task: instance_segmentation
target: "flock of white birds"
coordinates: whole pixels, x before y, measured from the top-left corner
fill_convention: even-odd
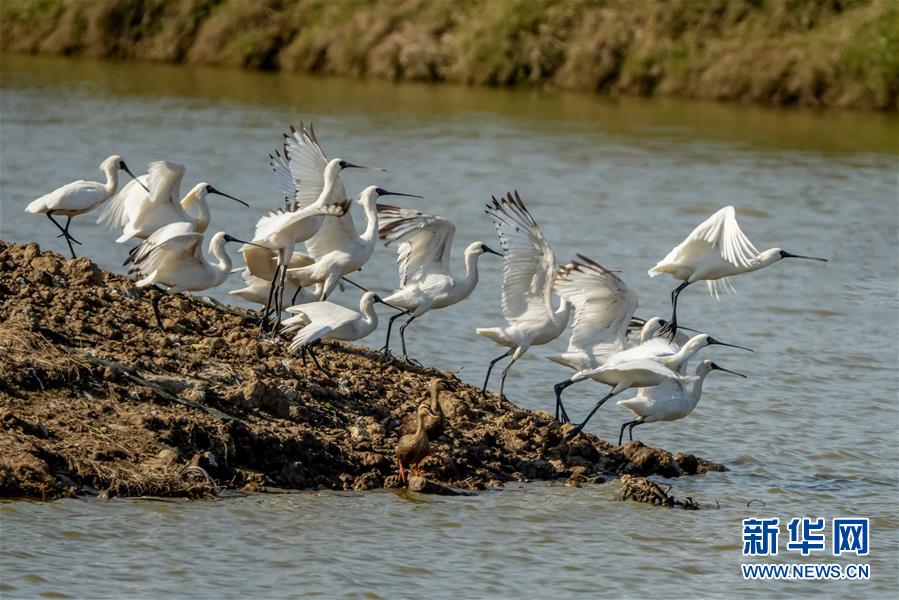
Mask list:
[[[377,302],[398,311],[390,318],[383,352],[389,357],[390,332],[396,318],[406,318],[399,330],[403,357],[407,359],[405,328],[430,310],[448,307],[467,299],[478,283],[478,258],[486,253],[503,256],[501,310],[506,324],[475,331],[508,350],[490,362],[482,391],[486,392],[491,370],[501,359],[512,357],[502,372],[498,400],[502,404],[504,383],[513,364],[532,346],[547,344],[571,329],[567,351],[549,359],[576,371],[571,377],[555,385],[557,420],[570,422],[560,398],[564,388],[590,378],[611,388],[583,420],[567,434],[573,438],[607,399],[635,387],[636,398],[617,401],[636,416],[621,426],[619,441],[638,424],[681,419],[697,406],[705,378],[713,369],[744,376],[705,359],[690,376],[687,361],[706,345],[728,345],[700,332],[689,338],[677,324],[676,309],[679,294],[692,283],[705,280],[713,297],[733,290],[729,278],[763,268],[785,258],[826,259],[792,254],[776,247],[759,253],[740,228],[732,206],[724,207],[695,228],[686,239],[648,271],[651,277],[666,273],[681,283],[672,291],[672,318],[636,319],[637,296],[616,273],[582,255],[562,266],[517,191],[491,200],[485,211],[494,223],[503,253],[477,240],[464,249],[465,275],[453,275],[450,258],[456,226],[446,218],[377,202],[382,196],[412,196],[369,186],[351,201],[339,176],[345,168],[384,170],[326,157],[312,127],[301,124],[283,135],[282,147],[268,157],[284,199],[284,207],[259,219],[251,241],[243,241],[221,231],[212,235],[207,246],[212,262],[204,256],[203,245],[210,215],[206,197],[213,193],[247,204],[201,181],[179,199],[185,167],[166,161],[151,162],[147,174],[136,178],[119,155],[110,156],[100,164],[107,182],[74,181],[29,203],[26,212],[46,214],[60,231],[75,258],[70,219],[106,204],[97,222],[112,230],[122,230],[117,243],[140,240],[126,260],[140,287],[155,286],[173,293],[203,291],[223,284],[231,272],[240,272],[246,286],[229,293],[263,306],[259,332],[293,333],[290,350],[308,354],[323,372],[313,348],[322,340],[357,341],[373,333],[378,325]],[[382,298],[345,277],[367,265],[379,239],[398,248],[399,288]],[[328,301],[331,294],[348,283],[365,290],[357,310]],[[234,268],[224,244],[240,241],[244,265]],[[353,200],[364,210],[366,226],[360,233],[349,210]],[[163,328],[159,307],[160,293],[151,296],[158,327]],[[118,170],[125,170],[133,179],[119,190]],[[293,315],[280,322],[284,311]],[[55,217],[67,217],[63,226]]]

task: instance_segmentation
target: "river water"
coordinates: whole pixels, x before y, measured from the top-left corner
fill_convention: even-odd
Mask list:
[[[135,170],[162,157],[188,165],[185,186],[202,179],[251,203],[251,210],[212,196],[212,228],[247,238],[257,217],[278,204],[278,189],[265,160],[289,122],[312,121],[327,153],[357,162],[385,166],[389,173],[347,172],[345,182],[352,193],[373,182],[393,190],[425,195],[424,201],[394,200],[449,217],[457,226],[453,268],[461,270],[461,249],[475,238],[496,245],[492,226],[481,210],[489,197],[517,187],[563,262],[579,251],[617,269],[640,296],[639,315],[667,314],[671,280],[646,277],[646,271],[705,217],[724,204],[736,204],[743,229],[758,246],[829,257],[831,264],[788,260],[736,281],[739,294],[715,303],[699,285],[681,295],[680,322],[757,350],[752,354],[719,347],[703,351],[722,365],[751,375],[749,380],[712,375],[697,410],[684,420],[635,429],[645,443],[692,453],[726,464],[731,471],[669,481],[676,495],[688,495],[713,509],[693,513],[614,501],[617,483],[577,488],[531,483],[461,499],[411,496],[390,492],[315,492],[203,502],[113,501],[8,502],[0,504],[0,595],[4,597],[155,597],[165,592],[202,597],[496,597],[602,595],[625,597],[768,597],[775,595],[882,597],[896,590],[899,531],[897,452],[897,165],[899,125],[895,116],[846,112],[806,112],[659,100],[605,99],[587,95],[322,79],[281,74],[3,56],[0,238],[66,250],[48,221],[21,211],[28,201],[72,179],[101,177],[95,166],[109,153],[120,153]],[[480,286],[465,304],[429,314],[409,328],[409,351],[424,363],[456,371],[468,382],[480,384],[486,361],[503,350],[474,335],[473,327],[499,325],[499,259],[483,257]],[[871,581],[749,583],[741,578],[741,519],[755,516],[781,518],[780,555],[748,562],[869,563]],[[564,348],[565,339],[531,351],[511,372],[506,393],[524,408],[552,409],[552,385],[569,373],[542,357]],[[830,524],[833,517],[870,517],[871,556],[832,558]],[[803,516],[827,518],[828,550],[805,559],[786,548],[786,521]],[[88,216],[72,225],[85,253],[105,268],[118,269],[127,251]],[[380,247],[357,281],[386,291],[397,282],[393,251]],[[630,413],[610,403],[592,421],[589,430],[611,440]],[[589,382],[566,391],[574,418],[583,415],[604,390]],[[241,283],[236,277],[213,294],[223,300]],[[381,346],[383,328],[367,343]]]

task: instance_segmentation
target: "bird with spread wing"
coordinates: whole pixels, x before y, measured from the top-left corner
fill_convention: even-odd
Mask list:
[[[524,204],[516,190],[498,199],[493,197],[485,211],[493,221],[504,253],[501,295],[501,312],[507,322],[505,326],[475,329],[477,333],[509,349],[489,363],[482,392],[486,393],[489,376],[495,364],[510,355],[512,359],[502,372],[498,401],[502,403],[505,380],[513,364],[533,345],[547,344],[561,335],[568,323],[572,305],[564,296],[556,309],[553,305],[553,287],[556,275],[556,261],[552,249],[540,228]]]
[[[379,237],[388,245],[397,245],[400,287],[384,299],[384,303],[397,307],[405,311],[391,317],[383,352],[389,353],[390,333],[394,320],[407,313],[410,318],[400,327],[400,333],[403,356],[407,358],[404,330],[416,319],[430,310],[443,308],[459,303],[471,294],[478,282],[478,258],[485,253],[500,254],[479,241],[471,243],[464,251],[465,277],[454,276],[450,267],[450,257],[455,229],[455,225],[447,219],[413,210],[380,204],[377,207],[380,220]]]

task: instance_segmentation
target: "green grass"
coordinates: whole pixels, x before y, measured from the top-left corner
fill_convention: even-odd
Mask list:
[[[100,1],[6,0],[0,3],[0,43],[5,51],[90,56],[303,71],[363,77],[461,82],[488,85],[538,85],[621,94],[664,94],[779,105],[836,106],[896,111],[899,92],[899,0],[104,0]]]

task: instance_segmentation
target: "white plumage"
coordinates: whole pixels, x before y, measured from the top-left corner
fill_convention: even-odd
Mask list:
[[[478,283],[477,257],[485,253],[500,254],[480,242],[474,242],[467,247],[464,253],[466,273],[464,278],[455,277],[450,270],[450,255],[455,227],[452,222],[444,218],[394,206],[380,204],[377,206],[380,222],[379,237],[388,245],[397,244],[400,287],[384,299],[384,303],[404,309],[411,316],[400,329],[401,342],[404,358],[406,354],[404,334],[405,328],[415,319],[432,309],[440,309],[460,302],[469,296]],[[389,340],[393,321],[406,313],[400,313],[390,318],[384,351],[389,353]]]
[[[230,273],[232,262],[223,246],[230,241],[240,241],[223,232],[214,234],[209,243],[209,253],[215,258],[215,262],[208,262],[203,254],[204,234],[192,230],[195,224],[188,222],[179,222],[162,227],[131,251],[125,263],[132,266],[130,273],[137,274],[137,287],[163,286],[171,293],[201,291],[220,285]],[[159,328],[164,329],[159,307],[160,295],[155,293],[152,298],[153,311]]]
[[[342,277],[360,269],[367,263],[373,252],[377,239],[379,220],[376,205],[378,198],[389,195],[417,197],[410,194],[390,192],[377,186],[368,186],[356,199],[365,212],[367,223],[364,232],[358,234],[348,212],[341,217],[326,217],[322,227],[305,245],[314,263],[305,266],[288,269],[288,278],[294,278],[300,287],[316,286],[315,295],[319,300],[323,300],[329,296]]]
[[[139,190],[129,191],[127,197],[123,194],[112,209],[112,213],[121,213],[120,221],[124,219],[122,234],[115,241],[119,243],[124,243],[134,238],[146,239],[157,230],[172,223],[192,223],[196,220],[182,207],[180,200],[180,189],[185,171],[184,165],[168,161],[155,161],[148,166],[147,183],[149,194],[146,199],[141,199]],[[122,209],[118,207],[119,202],[123,203]],[[112,214],[108,220],[112,220]]]
[[[705,280],[712,296],[718,299],[722,292],[734,292],[728,277],[757,270],[786,258],[800,258],[828,262],[823,258],[795,255],[778,248],[772,248],[760,253],[742,231],[737,222],[733,206],[725,206],[695,228],[686,239],[673,249],[647,273],[652,277],[665,273],[683,282],[672,293],[672,317],[667,327],[673,336],[677,329],[676,310],[678,296],[683,289],[697,281]]]
[[[360,297],[359,312],[328,301],[310,303],[289,307],[287,311],[296,314],[282,322],[284,333],[296,332],[290,346],[291,352],[325,339],[348,341],[354,341],[364,338],[376,329],[378,321],[373,305],[380,300],[374,292],[367,292]]]
[[[698,366],[694,376],[668,377],[655,386],[639,388],[637,397],[631,399],[619,400],[617,404],[623,406],[632,412],[637,418],[632,421],[622,424],[619,437],[619,446],[622,442],[624,430],[629,427],[629,438],[633,439],[632,432],[634,427],[640,424],[661,421],[671,421],[680,419],[691,413],[699,402],[705,377],[713,370],[719,370],[737,375],[745,378],[745,375],[720,367],[709,359],[705,359]]]
[[[145,239],[158,229],[171,223],[182,222],[193,223],[193,231],[204,233],[210,221],[210,211],[206,199],[209,194],[222,195],[248,207],[245,202],[216,189],[206,182],[199,182],[178,201],[185,168],[181,165],[166,161],[157,161],[149,165],[148,172],[125,185],[106,205],[96,222],[109,230],[122,229],[122,233],[116,242],[123,243],[135,238]],[[198,214],[194,217],[189,211],[195,205]]]
[[[263,306],[267,304],[271,288],[271,278],[264,278],[254,275],[248,267],[241,267],[231,271],[241,274],[245,287],[229,291],[230,295],[236,296],[248,302]],[[311,289],[300,288],[297,281],[288,274],[284,284],[284,297],[289,299],[295,305],[316,301],[317,297]]]
[[[663,273],[669,273],[677,279],[691,283],[698,280],[706,280],[711,295],[718,298],[722,292],[733,293],[733,288],[726,276],[746,272],[752,265],[759,252],[738,225],[734,206],[726,206],[718,211],[698,226],[677,246],[648,273],[652,278]]]
[[[504,253],[501,295],[501,311],[507,322],[505,326],[489,328],[477,328],[476,333],[511,349],[490,362],[482,390],[485,394],[492,367],[500,360],[511,355],[512,359],[502,372],[498,401],[502,401],[505,380],[513,364],[533,345],[546,344],[561,335],[568,323],[571,310],[571,303],[563,296],[558,308],[553,308],[553,286],[556,275],[556,262],[552,249],[540,228],[525,206],[517,190],[499,199],[494,197],[485,212],[492,218]]]
[[[45,213],[54,224],[62,232],[74,259],[75,255],[72,245],[72,241],[81,244],[69,234],[68,230],[72,217],[89,212],[113,196],[118,188],[118,169],[123,170],[134,178],[130,170],[119,155],[110,155],[100,165],[100,169],[106,176],[106,183],[82,180],[74,181],[36,199],[26,206],[25,211],[29,213]],[[61,215],[67,217],[65,226],[60,225],[52,216]]]
[[[657,385],[663,380],[655,380],[660,374],[666,376],[665,371],[672,371],[680,377],[684,376],[687,361],[700,350],[710,345],[723,345],[751,351],[751,349],[719,341],[707,334],[697,334],[679,348],[675,345],[661,338],[653,338],[637,346],[618,352],[607,359],[604,364],[598,367],[577,372],[568,379],[555,385],[557,419],[560,410],[565,421],[567,416],[561,402],[561,394],[564,389],[575,383],[589,379],[611,386],[612,390],[598,403],[574,433],[579,432],[594,413],[609,398],[631,387],[643,387]],[[659,367],[653,367],[647,363],[653,363]]]
[[[230,272],[232,261],[224,250],[224,244],[231,239],[225,232],[217,232],[209,241],[209,252],[216,260],[215,264],[208,262],[203,254],[204,234],[192,230],[193,224],[185,221],[164,226],[152,234],[133,251],[125,263],[133,265],[131,271],[139,276],[138,287],[144,287],[155,284],[165,286],[170,292],[201,291],[220,285],[227,277]]]
[[[270,248],[278,255],[278,265],[277,282],[273,280],[274,293],[266,308],[263,319],[263,325],[274,302],[277,328],[283,303],[283,291],[288,262],[293,253],[295,244],[309,240],[325,226],[326,216],[345,217],[350,204],[339,174],[345,168],[373,168],[350,164],[341,158],[327,159],[311,127],[307,128],[301,123],[299,131],[291,126],[291,134],[285,134],[283,159],[279,153],[272,157],[271,164],[289,210],[277,210],[263,217],[257,223],[253,243]],[[355,232],[352,222],[338,219],[327,227],[350,228]]]
[[[628,328],[634,313],[638,306],[638,296],[615,273],[583,255],[578,254],[579,260],[574,260],[560,268],[554,285],[557,292],[574,307],[574,317],[571,324],[571,336],[565,354],[549,357],[554,361],[578,370],[599,366],[605,357],[626,348]],[[661,327],[658,319],[651,319],[643,334],[647,339]]]

